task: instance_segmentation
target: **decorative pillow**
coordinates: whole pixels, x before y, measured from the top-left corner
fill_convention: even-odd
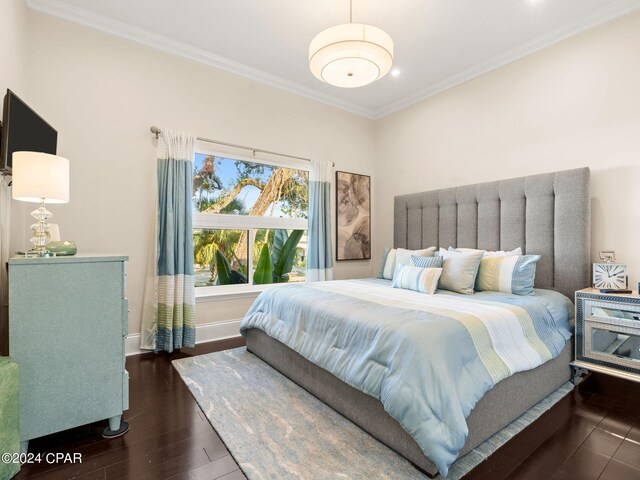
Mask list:
[[[411,255],[418,256],[433,256],[436,247],[430,247],[430,248],[419,250],[409,250],[400,248],[396,249],[386,249],[384,254],[380,272],[379,274],[379,278],[392,279],[395,271],[396,265],[401,264],[409,265]]]
[[[429,257],[411,255],[410,260],[412,265],[416,267],[425,268],[442,268],[443,264],[443,260],[441,256],[437,255]]]
[[[378,277],[379,278],[391,279],[393,275],[392,267],[395,268],[395,262],[396,250],[385,247],[379,272]],[[387,267],[387,263],[390,265]]]
[[[396,267],[392,283],[392,288],[398,288],[407,289],[423,293],[430,294],[435,293],[443,268],[421,268],[409,265],[399,264]]]
[[[443,258],[443,270],[438,285],[439,289],[447,290],[463,294],[473,294],[474,290],[475,280],[484,251],[479,251],[471,253],[462,253],[455,251],[441,251],[437,254]]]
[[[396,264],[400,264],[409,265],[411,256],[429,257],[433,256],[436,249],[435,247],[430,247],[426,249],[415,250],[411,250],[400,248],[397,249],[396,256]]]
[[[522,255],[522,250],[520,246],[515,249],[510,251],[485,251],[483,258],[488,258],[509,256],[516,255]],[[453,250],[457,251],[461,253],[468,253],[477,252],[482,250],[466,248],[457,248],[449,247],[449,250]]]
[[[521,295],[532,295],[537,261],[542,257],[539,255],[513,255],[509,256],[487,258],[483,258],[480,265],[476,282],[476,290],[481,291],[494,291],[510,293]]]

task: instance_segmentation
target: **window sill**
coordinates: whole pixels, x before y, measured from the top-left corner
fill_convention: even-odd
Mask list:
[[[196,289],[196,303],[207,302],[221,300],[227,300],[247,298],[255,298],[262,292],[270,288],[276,287],[280,284],[271,284],[267,285],[259,285],[241,286],[237,285],[231,286],[217,286],[212,288],[221,289],[218,291],[210,291],[199,293]],[[202,288],[210,288],[208,287],[199,287]]]

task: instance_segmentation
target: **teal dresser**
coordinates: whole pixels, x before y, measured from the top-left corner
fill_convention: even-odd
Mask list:
[[[47,258],[14,258],[9,260],[9,350],[20,371],[19,397],[21,449],[26,452],[27,442],[31,439],[101,420],[109,419],[109,427],[105,429],[104,436],[114,436],[124,433],[128,427],[121,419],[123,411],[128,409],[128,374],[124,368],[124,338],[128,332],[128,307],[125,295],[125,268],[127,256],[74,256]]]

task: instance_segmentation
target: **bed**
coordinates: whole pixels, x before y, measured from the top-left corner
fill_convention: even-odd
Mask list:
[[[570,298],[589,282],[590,193],[590,173],[588,168],[579,169],[394,197],[394,246],[416,250],[434,245],[446,248],[451,246],[497,250],[511,250],[521,246],[525,253],[542,255],[536,269],[536,288],[560,293]],[[432,461],[414,439],[386,409],[381,401],[354,387],[309,360],[308,352],[297,353],[285,336],[275,334],[277,328],[267,335],[258,322],[244,323],[243,331],[249,350],[406,458],[430,476],[438,474],[437,464],[446,469],[441,458]],[[477,402],[466,418],[468,433],[459,454],[463,455],[509,423],[567,381],[570,376],[569,363],[572,357],[572,342],[555,339],[549,349],[555,350],[553,358],[532,369],[518,372],[493,384]],[[341,285],[337,283],[338,288],[358,290],[353,283]],[[512,302],[495,297],[488,298],[489,303]],[[384,285],[373,282],[370,290],[381,289]],[[296,335],[303,338],[308,333],[302,329]],[[438,301],[449,301],[444,295]]]

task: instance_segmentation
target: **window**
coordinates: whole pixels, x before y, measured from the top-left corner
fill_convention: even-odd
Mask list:
[[[272,162],[211,152],[198,148],[194,161],[193,184],[193,232],[196,296],[257,290],[266,284],[305,281],[308,219],[308,163],[303,161]]]

